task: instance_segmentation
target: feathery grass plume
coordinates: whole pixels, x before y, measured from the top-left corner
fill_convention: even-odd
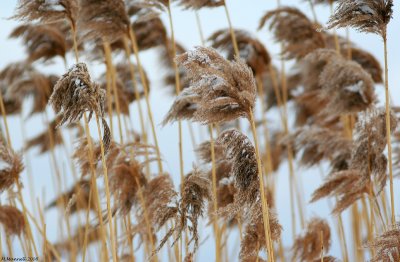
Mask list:
[[[87,141],[86,137],[78,140],[77,145],[72,156],[72,158],[76,161],[81,173],[81,176],[85,176],[90,174],[91,168],[91,164],[94,168],[98,168],[100,171],[100,167],[98,165],[101,160],[101,146],[99,142],[93,143],[93,163],[90,163],[89,157],[87,157],[90,153],[90,149],[88,143],[88,139]],[[115,161],[118,156],[121,149],[115,142],[110,142],[109,149],[105,154],[105,158],[107,167],[112,167]],[[92,137],[90,141],[94,141]],[[102,172],[97,172],[100,173]]]
[[[190,245],[193,241],[193,249],[189,254],[195,254],[199,245],[198,222],[199,218],[202,217],[205,210],[206,201],[210,201],[212,197],[211,184],[211,180],[205,173],[195,166],[192,172],[185,176],[181,189],[181,197],[179,203],[178,213],[175,219],[175,226],[170,229],[160,243],[156,250],[159,251],[169,238],[174,235],[174,239],[173,246],[187,228],[191,234],[191,237],[188,241],[187,245]]]
[[[18,78],[10,84],[6,93],[5,97],[12,100],[17,100],[21,105],[26,97],[33,96],[33,107],[29,115],[30,116],[36,113],[40,113],[45,111],[48,102],[53,90],[53,88],[58,79],[58,77],[54,75],[45,75],[41,73],[34,69],[25,72]]]
[[[191,82],[190,86],[182,91],[177,97],[172,107],[163,121],[164,125],[173,120],[178,120],[183,119],[182,115],[187,116],[187,114],[182,114],[182,109],[187,109],[187,106],[182,106],[182,102],[188,99],[195,101],[196,109],[191,117],[186,117],[205,124],[226,122],[241,117],[249,118],[255,103],[256,95],[256,87],[254,78],[251,69],[246,65],[244,61],[238,58],[234,61],[227,61],[212,48],[197,47],[195,50],[189,51],[181,55],[176,58],[177,63],[185,69],[188,78]]]
[[[242,239],[240,246],[240,250],[239,255],[240,261],[249,262],[258,260],[259,251],[266,249],[265,244],[265,235],[261,203],[261,199],[259,196],[254,203],[251,203],[244,217],[245,226]],[[269,222],[271,233],[271,238],[274,242],[280,238],[282,227],[279,223],[276,213],[270,208],[269,213]],[[271,192],[266,188],[266,196],[268,200],[268,203],[273,203],[273,201],[270,197],[272,196]]]
[[[67,19],[73,23],[76,19],[78,8],[78,0],[20,0],[16,9],[16,14],[12,18],[30,22],[31,21],[39,20],[41,22],[48,23],[52,23]]]
[[[369,262],[383,262],[400,261],[400,224],[398,223],[392,226],[392,228],[388,230],[376,238],[373,242],[368,244],[368,247],[375,249],[375,256]]]
[[[139,51],[144,51],[156,47],[165,45],[167,40],[167,32],[165,27],[162,21],[159,16],[160,14],[160,10],[157,5],[152,4],[145,2],[135,1],[131,1],[127,3],[127,12],[132,21],[131,25],[133,29],[136,38]]]
[[[386,175],[387,164],[387,160],[383,152],[386,146],[386,137],[381,134],[386,134],[385,110],[381,109],[374,109],[370,112],[366,112],[360,116],[355,128],[354,139],[354,144],[348,169],[332,173],[326,180],[323,185],[318,188],[313,194],[311,201],[312,202],[328,196],[337,196],[338,200],[333,210],[335,214],[340,213],[356,201],[361,198],[364,193],[367,194],[373,192],[377,197],[386,184],[387,174]],[[394,130],[396,126],[396,120],[392,113],[391,118],[391,130]],[[375,184],[376,190],[372,189]]]
[[[119,150],[119,154],[110,170],[110,191],[115,199],[115,207],[114,209],[122,215],[126,215],[131,211],[132,207],[140,204],[138,193],[140,189],[148,184],[143,169],[148,162],[156,160],[155,152],[151,150],[152,147],[137,143],[133,144],[129,144],[124,146]],[[145,155],[148,154],[149,159],[141,163],[138,158]]]
[[[331,234],[329,224],[325,220],[318,218],[313,218],[308,222],[305,233],[297,237],[293,245],[294,256],[298,258],[301,261],[314,261],[316,258],[321,256],[321,246],[324,246],[324,251],[329,251],[331,243]],[[321,237],[321,231],[322,233],[322,240]]]
[[[270,167],[272,172],[276,172],[279,168],[281,163],[287,156],[287,149],[285,144],[281,143],[281,142],[284,136],[285,135],[283,131],[275,131],[271,134],[270,143],[270,155],[268,155],[268,152],[263,152],[263,156],[261,157],[265,160],[262,162],[268,163],[270,157],[271,162],[271,166]]]
[[[121,83],[123,86],[125,91],[125,95],[130,103],[134,101],[135,101],[136,98],[134,92],[134,86],[135,84],[139,94],[140,99],[144,96],[144,88],[145,86],[149,89],[147,90],[149,93],[150,85],[150,81],[145,70],[143,68],[143,71],[145,79],[145,83],[142,83],[142,81],[138,70],[135,71],[135,78],[136,82],[137,83],[133,83],[130,70],[129,69],[129,64],[123,63],[119,63],[115,66],[116,70],[117,78]],[[136,65],[133,66],[136,68]]]
[[[80,39],[82,41],[86,40],[101,41],[112,43],[117,39],[126,34],[127,34],[129,26],[129,19],[125,10],[125,3],[121,0],[80,0],[79,5],[79,12],[77,24],[78,26],[78,30],[81,34]]]
[[[316,165],[323,160],[330,160],[335,159],[343,155],[349,155],[353,146],[352,140],[343,136],[343,129],[336,130],[329,128],[320,127],[315,125],[311,126],[305,126],[296,130],[293,134],[287,136],[282,142],[285,144],[288,142],[294,145],[295,152],[300,152],[301,150],[300,164],[309,167]]]
[[[105,153],[109,149],[111,136],[111,132],[104,118],[104,113],[105,91],[100,88],[100,86],[92,81],[85,63],[77,63],[66,73],[59,79],[54,87],[52,94],[49,101],[56,113],[63,117],[57,127],[58,127],[67,122],[72,123],[79,121],[85,112],[89,112],[88,122],[91,118],[94,111],[96,117],[102,118],[103,130],[103,140]]]
[[[90,181],[82,179],[73,185],[68,191],[61,194],[53,201],[47,205],[45,209],[48,210],[52,208],[56,207],[61,203],[65,209],[65,212],[69,214],[74,214],[80,211],[84,211],[88,209],[90,189]],[[93,197],[90,204],[90,210],[97,211],[97,203]]]
[[[336,114],[353,113],[365,110],[371,106],[375,100],[374,85],[372,78],[360,65],[355,62],[346,60],[334,51],[327,49],[318,49],[306,56],[303,61],[303,76],[306,80],[307,90],[311,89],[311,93],[305,92],[303,98],[312,95],[311,97],[326,103],[325,108],[319,108],[324,113],[332,113]],[[317,74],[307,75],[307,73],[319,66]],[[314,99],[308,102],[315,103]]]
[[[400,176],[400,130],[398,131],[396,131],[393,135],[394,139],[393,142],[394,143],[393,150],[393,165],[395,169],[396,173],[395,175],[398,176]],[[400,121],[400,118],[398,118],[398,121]]]
[[[182,6],[185,9],[190,9],[199,10],[205,7],[210,8],[212,8],[222,6],[225,4],[225,0],[178,0],[178,5]]]
[[[328,5],[332,3],[334,3],[340,0],[312,0],[312,3],[315,4],[324,4]],[[303,1],[307,1],[309,0],[305,0]]]
[[[268,52],[262,43],[247,31],[243,30],[235,30],[236,41],[239,49],[239,55],[253,71],[255,75],[260,75],[267,70],[269,65],[271,62],[271,58]],[[229,29],[222,29],[213,33],[208,39],[211,43],[211,46],[222,52],[226,51],[228,60],[234,60],[235,52],[231,36]]]
[[[27,140],[25,145],[25,149],[28,150],[36,146],[39,146],[39,153],[42,154],[52,150],[58,145],[64,144],[63,143],[63,139],[61,133],[60,134],[61,131],[56,128],[58,122],[53,120],[43,132],[32,138]]]
[[[9,37],[12,38],[22,38],[24,44],[26,48],[28,55],[27,61],[30,63],[41,59],[45,62],[55,57],[59,56],[64,59],[69,47],[64,35],[57,25],[58,24],[52,25],[53,24],[47,25],[25,24],[15,28],[11,33]]]
[[[90,225],[89,226],[86,231],[86,226],[84,225],[79,227],[78,227],[75,232],[71,237],[71,239],[69,239],[53,244],[53,245],[58,252],[67,255],[70,251],[75,250],[80,251],[85,245],[86,243],[86,247],[97,242],[101,240],[101,231],[100,227],[94,227]],[[85,244],[85,232],[87,232],[86,239],[87,237],[87,241]],[[49,252],[52,253],[51,249]]]
[[[143,187],[144,207],[140,206],[137,211],[138,221],[138,225],[145,225],[145,213],[147,213],[149,221],[156,231],[160,230],[165,224],[169,219],[174,219],[178,212],[177,192],[174,189],[173,183],[171,178],[168,174],[163,174],[156,177],[152,179]]]
[[[370,74],[375,83],[383,83],[383,77],[382,79],[383,72],[382,68],[378,60],[370,53],[362,49],[355,47],[347,47],[341,49],[342,55],[345,56],[349,51],[350,50],[352,62],[353,60],[362,66],[364,70]]]
[[[350,26],[356,28],[359,32],[374,33],[380,35],[384,38],[386,37],[386,27],[392,17],[393,11],[393,0],[361,0],[357,1],[343,0],[339,0],[335,13],[330,18],[328,22],[328,29],[338,27],[338,28]]]
[[[0,161],[1,165],[0,174],[0,193],[8,189],[14,185],[15,183],[19,183],[20,173],[23,171],[24,167],[22,160],[21,155],[16,153],[3,142],[0,143]]]
[[[26,221],[25,220],[23,213],[16,208],[12,206],[6,205],[0,205],[0,224],[2,224],[6,233],[6,235],[20,235],[25,232]]]
[[[275,40],[283,44],[282,54],[285,59],[300,59],[312,51],[319,48],[324,48],[325,46],[323,35],[317,30],[320,26],[309,20],[301,11],[296,8],[288,7],[282,7],[268,12],[262,17],[258,28],[260,29],[264,27],[268,20],[271,20],[269,28],[274,34]]]

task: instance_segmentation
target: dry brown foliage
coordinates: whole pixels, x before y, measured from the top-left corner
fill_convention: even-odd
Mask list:
[[[61,194],[53,201],[46,206],[46,210],[52,208],[59,206],[64,208],[66,213],[71,214],[76,213],[80,211],[86,211],[89,207],[89,198],[91,187],[90,181],[84,180],[80,180],[72,186],[71,189],[66,192]],[[95,211],[97,210],[97,203],[93,196],[90,203],[90,210]]]
[[[79,63],[71,67],[68,72],[63,75],[57,82],[49,101],[56,113],[63,117],[57,127],[62,125],[67,122],[72,123],[79,121],[82,117],[84,113],[89,112],[88,122],[91,118],[94,111],[96,117],[102,118],[103,130],[103,136],[104,150],[107,151],[110,145],[111,132],[104,118],[103,119],[104,113],[105,91],[100,88],[100,86],[92,81],[85,63]]]
[[[359,119],[355,127],[354,142],[348,169],[333,173],[326,179],[325,183],[314,192],[311,201],[312,202],[327,196],[337,196],[338,200],[333,210],[335,214],[340,213],[364,195],[362,194],[374,194],[376,197],[381,192],[386,184],[387,174],[387,159],[383,152],[386,146],[386,133],[385,109],[375,109],[365,113]],[[391,116],[391,131],[395,129],[397,122],[392,113]],[[376,191],[374,189],[373,185],[375,185]]]
[[[73,250],[81,250],[84,246],[85,242],[85,233],[87,234],[86,236],[87,246],[88,246],[95,243],[96,242],[100,241],[101,237],[101,231],[100,227],[94,227],[89,225],[87,229],[85,225],[83,225],[76,229],[75,233],[72,235],[70,240],[66,240],[61,242],[55,243],[54,246],[57,251],[61,253],[67,253]]]
[[[260,75],[267,70],[269,65],[271,62],[271,58],[268,52],[262,43],[247,31],[243,30],[234,30],[235,35],[240,57],[242,58],[253,71],[255,75]],[[227,60],[234,60],[235,56],[235,52],[232,41],[231,35],[229,29],[222,29],[213,33],[208,39],[211,43],[211,46],[216,49],[227,53]]]
[[[353,146],[352,140],[343,136],[343,129],[335,130],[331,128],[326,128],[313,125],[314,126],[305,126],[296,130],[297,131],[285,138],[284,143],[289,143],[293,145],[296,152],[301,152],[300,160],[300,164],[309,167],[319,164],[323,160],[332,160],[344,155],[349,155]]]
[[[57,120],[53,120],[43,132],[32,138],[27,140],[25,145],[25,149],[27,149],[27,150],[36,146],[39,146],[39,153],[42,154],[52,150],[58,145],[64,144],[63,143],[63,139],[61,133],[60,134],[61,131],[56,128],[57,124]]]
[[[318,218],[312,218],[307,225],[306,230],[304,234],[296,238],[293,246],[294,254],[300,261],[314,261],[316,258],[321,256],[321,248],[323,245],[324,251],[329,252],[330,247],[331,243],[331,234],[329,224],[325,220]],[[322,233],[322,240],[321,237],[321,231]]]
[[[126,13],[124,1],[120,0],[105,0],[101,1],[95,0],[80,0],[79,5],[79,11],[77,24],[80,34],[80,40],[83,42],[88,40],[103,41],[111,43],[122,36],[127,34],[130,23],[127,13]]]
[[[54,1],[26,0],[20,0],[16,9],[16,14],[12,18],[30,22],[36,20],[46,23],[50,23],[57,22],[62,20],[67,19],[73,23],[76,19],[78,11],[78,0],[58,0]]]
[[[259,29],[263,28],[269,19],[270,23],[269,29],[273,31],[275,40],[283,44],[282,55],[287,59],[300,59],[312,51],[318,48],[324,48],[325,44],[323,36],[317,29],[321,27],[309,20],[301,11],[296,8],[288,7],[282,7],[268,12],[260,19]]]
[[[184,68],[190,81],[190,86],[182,91],[178,96],[163,122],[165,124],[174,120],[179,120],[187,118],[207,124],[224,122],[236,119],[239,117],[249,117],[255,103],[256,93],[256,86],[252,71],[243,60],[227,61],[212,48],[197,47],[197,48],[177,57],[176,62]],[[189,104],[184,101],[190,100]],[[186,110],[194,108],[196,110]]]
[[[332,115],[336,114],[351,113],[363,111],[372,106],[375,99],[374,88],[374,84],[371,77],[360,65],[355,62],[346,60],[342,56],[338,55],[335,51],[327,49],[318,49],[309,54],[303,59],[302,66],[302,82],[306,91],[298,97],[298,101],[313,109],[321,114]]]
[[[2,224],[7,235],[20,235],[25,232],[26,221],[25,220],[23,213],[16,208],[12,206],[5,205],[1,205],[0,208],[0,223]]]
[[[348,27],[348,26],[356,28],[360,32],[374,33],[380,35],[384,38],[386,38],[386,25],[390,22],[393,12],[393,0],[361,0],[357,1],[345,0],[339,0],[338,6],[328,22],[328,28],[341,27]]]
[[[367,246],[375,249],[376,253],[374,257],[369,262],[385,262],[400,261],[400,224],[396,224],[390,229],[385,232],[376,238],[373,242]]]
[[[179,2],[178,4],[186,9],[191,9],[198,10],[204,8],[204,7],[211,8],[222,6],[226,3],[225,2],[224,0],[178,0]]]
[[[28,55],[27,62],[31,63],[38,60],[42,59],[44,62],[58,56],[64,59],[69,48],[68,44],[66,41],[64,33],[57,25],[51,24],[45,25],[25,24],[15,28],[10,34],[10,38],[22,38],[24,44],[26,48]]]
[[[160,14],[158,8],[149,4],[138,2],[132,2],[128,4],[128,12],[127,10],[129,16],[133,21],[131,25],[134,32],[138,47],[140,51],[147,50],[156,47],[165,45],[167,40],[167,34],[166,29],[162,21],[159,16]]]
[[[321,258],[317,258],[312,262],[340,262],[340,260],[332,256],[324,256],[321,261]]]
[[[15,152],[4,143],[0,141],[0,160],[2,164],[0,171],[0,193],[12,187],[16,183],[20,183],[19,181],[20,175],[24,168],[21,156]]]

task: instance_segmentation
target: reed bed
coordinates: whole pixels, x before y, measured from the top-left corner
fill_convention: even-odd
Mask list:
[[[42,261],[237,261],[250,262],[263,261],[348,262],[353,261],[400,262],[399,178],[400,174],[400,112],[396,83],[389,78],[389,71],[400,71],[393,64],[394,42],[391,27],[396,18],[396,3],[392,0],[322,0],[294,1],[292,6],[278,0],[256,4],[264,10],[252,13],[253,28],[239,19],[242,7],[249,10],[249,3],[218,0],[20,0],[13,3],[13,13],[5,14],[15,27],[9,29],[9,39],[18,40],[24,50],[22,60],[2,61],[0,77],[0,257],[15,260],[25,257]],[[364,49],[357,42],[379,40],[381,52]],[[189,24],[191,35],[182,36],[182,17],[194,19]],[[219,14],[212,28],[202,26],[212,13]],[[324,20],[319,11],[330,15]]]

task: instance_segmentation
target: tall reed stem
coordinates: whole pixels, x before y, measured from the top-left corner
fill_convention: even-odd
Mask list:
[[[274,261],[274,256],[273,245],[271,235],[271,231],[269,221],[270,219],[269,214],[269,210],[268,201],[265,196],[265,192],[264,179],[262,171],[262,167],[261,160],[259,152],[259,147],[256,129],[255,123],[254,116],[252,111],[250,111],[250,117],[249,121],[251,126],[252,131],[255,145],[255,150],[257,161],[259,181],[260,183],[260,195],[262,207],[262,211],[264,228],[266,241],[266,246],[268,253],[268,261]]]
[[[393,226],[396,223],[395,218],[395,210],[394,191],[393,180],[392,157],[391,134],[390,111],[390,106],[388,76],[388,70],[387,39],[386,28],[383,33],[384,49],[385,71],[385,99],[386,121],[386,134],[388,149],[389,170],[390,186],[391,209],[391,221]]]

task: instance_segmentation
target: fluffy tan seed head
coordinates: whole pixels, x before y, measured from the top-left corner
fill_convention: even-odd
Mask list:
[[[23,213],[13,206],[3,205],[1,206],[0,207],[0,223],[2,224],[7,235],[20,235],[25,232],[26,221],[25,220]]]

